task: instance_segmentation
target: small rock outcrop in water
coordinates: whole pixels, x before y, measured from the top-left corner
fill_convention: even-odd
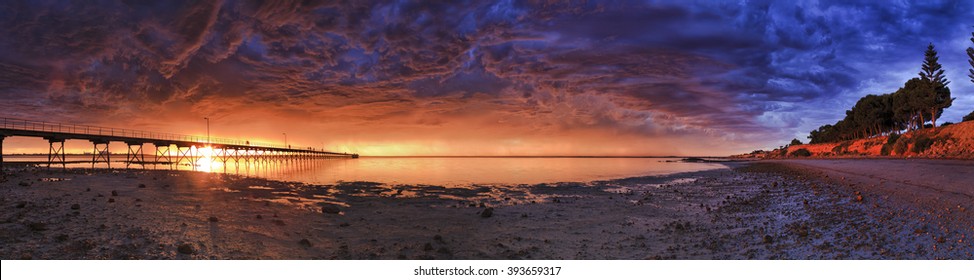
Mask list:
[[[486,218],[492,217],[493,215],[494,208],[493,207],[489,207],[480,213],[481,217]]]
[[[217,222],[220,220],[216,217],[212,216],[208,218],[209,222]]]
[[[139,183],[138,188],[146,188],[146,185],[144,184],[140,184]]]
[[[78,210],[80,209],[80,205],[78,204],[74,204],[69,207],[73,210]]]
[[[299,244],[305,247],[312,247],[312,243],[307,239],[301,239],[299,242]]]
[[[111,196],[118,196],[118,195],[117,191],[113,190],[112,192],[111,190]]]

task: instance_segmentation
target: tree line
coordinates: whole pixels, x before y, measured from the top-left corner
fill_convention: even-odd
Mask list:
[[[974,83],[974,47],[968,47],[966,50],[969,59],[968,61],[971,67],[969,70],[969,77],[971,82]],[[970,121],[974,120],[974,111],[963,118],[963,121]],[[970,39],[973,46],[974,44],[974,32],[972,32]]]
[[[929,122],[932,127],[937,127],[937,119],[941,117],[944,110],[952,105],[954,99],[948,86],[950,82],[945,78],[938,54],[932,42],[927,47],[919,76],[906,81],[902,87],[891,93],[876,95],[871,94],[861,98],[851,109],[846,111],[846,116],[841,120],[833,124],[824,125],[810,132],[809,138],[811,143],[821,143],[842,141],[896,133],[906,130],[913,130],[922,129]],[[967,48],[967,52],[971,66],[970,73],[971,82],[974,83],[974,48]],[[974,111],[963,120],[974,119]],[[971,42],[974,43],[974,32],[972,32]]]

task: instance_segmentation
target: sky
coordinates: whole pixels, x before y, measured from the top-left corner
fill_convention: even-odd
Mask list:
[[[919,72],[927,43],[937,46],[955,101],[940,120],[956,122],[974,109],[974,86],[967,77],[966,53],[974,26],[974,1],[381,1],[0,1],[0,117],[204,135],[208,116],[212,136],[282,143],[286,132],[289,144],[371,155],[610,155],[614,156],[693,155],[728,155],[778,147],[794,137],[806,142],[809,130],[838,121],[861,96],[893,92]],[[48,149],[45,141],[7,138],[4,152]],[[71,149],[91,148],[73,143]]]

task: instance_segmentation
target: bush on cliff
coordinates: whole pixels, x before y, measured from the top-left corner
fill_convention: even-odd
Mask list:
[[[883,146],[881,150],[881,155],[886,156],[890,155],[890,153],[893,149],[893,146],[901,136],[900,134],[894,133],[889,135],[886,142]]]
[[[942,137],[930,138],[929,135],[922,134],[917,136],[912,147],[911,151],[915,153],[922,153],[930,149],[934,144],[946,141],[946,138]]]
[[[836,146],[832,148],[832,152],[837,155],[843,155],[849,153],[848,148],[852,145],[853,141],[845,141]]]
[[[899,137],[896,141],[893,146],[893,151],[895,154],[902,155],[906,153],[909,143],[909,138],[905,137]]]
[[[791,153],[792,156],[799,157],[807,157],[811,156],[811,152],[808,150],[804,148],[800,149],[799,149]]]

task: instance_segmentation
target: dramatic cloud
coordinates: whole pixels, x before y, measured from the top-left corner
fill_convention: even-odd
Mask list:
[[[927,42],[937,45],[956,99],[942,119],[954,122],[974,108],[974,87],[966,83],[964,55],[974,1],[951,1],[916,3],[857,1],[698,3],[679,1],[618,2],[466,1],[367,2],[363,1],[209,1],[178,3],[167,1],[3,1],[0,5],[0,93],[2,116],[200,134],[203,115],[213,119],[215,135],[276,141],[286,131],[294,143],[369,154],[564,155],[726,154],[776,146],[825,123],[835,122],[861,95],[892,92],[918,71]]]

